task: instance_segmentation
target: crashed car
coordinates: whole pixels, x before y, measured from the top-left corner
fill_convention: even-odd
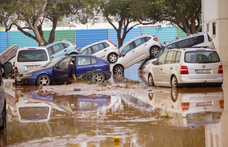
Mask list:
[[[15,79],[16,84],[22,85],[26,84],[39,85],[47,85],[51,84],[60,83],[70,82],[70,64],[73,64],[76,72],[76,77],[80,77],[89,74],[92,81],[92,82],[96,83],[100,83],[106,81],[104,80],[108,80],[111,76],[110,66],[108,62],[95,56],[87,55],[73,55],[69,56],[64,56],[58,57],[52,60],[43,66],[39,68],[27,70],[19,73],[19,74]],[[6,65],[4,68],[7,69]]]

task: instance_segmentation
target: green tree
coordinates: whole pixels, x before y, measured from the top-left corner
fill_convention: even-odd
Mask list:
[[[45,46],[49,44],[54,42],[55,38],[55,31],[57,26],[57,22],[63,20],[61,19],[65,17],[69,17],[69,18],[73,15],[77,15],[82,8],[84,8],[84,3],[80,0],[33,0],[29,1],[23,0],[14,0],[12,1],[4,0],[1,2],[0,15],[0,23],[2,23],[5,25],[6,31],[8,31],[13,27],[11,26],[16,26],[17,29],[29,37],[30,37],[38,42],[39,46]],[[52,23],[52,28],[50,32],[48,41],[45,40],[43,34],[42,26],[45,21],[51,21]],[[27,30],[32,30],[34,34],[34,35],[26,31]]]
[[[168,21],[172,25],[180,27],[183,31],[189,35],[189,34],[193,34],[200,31],[201,29],[201,0],[158,0],[155,2],[152,0],[146,0],[148,1],[147,10],[147,17],[150,17],[151,19],[155,19],[160,22],[164,21]],[[153,6],[155,6],[161,10],[158,11],[154,11],[153,9],[149,9]]]
[[[146,1],[136,0],[99,0],[93,1],[91,1],[91,5],[92,3],[94,9],[97,16],[99,16],[106,21],[116,30],[117,34],[118,43],[118,47],[122,46],[128,32],[135,27],[139,25],[153,24],[156,22],[151,18],[151,16],[149,20],[147,16],[146,18],[144,12],[146,12],[143,7],[145,6],[147,2]],[[97,17],[92,18],[97,20]]]

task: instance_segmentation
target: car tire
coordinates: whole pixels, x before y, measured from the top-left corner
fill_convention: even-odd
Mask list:
[[[150,57],[152,57],[152,58],[156,56],[159,52],[160,51],[160,47],[156,46],[152,46],[150,49]]]
[[[119,75],[123,76],[124,74],[124,67],[121,65],[116,65],[115,67],[114,65],[113,72],[115,75]]]
[[[151,74],[149,74],[148,79],[148,86],[154,86],[154,82],[153,78]]]
[[[178,85],[178,81],[176,77],[177,76],[172,76],[171,83],[171,87],[174,88],[178,88],[179,86]]]
[[[50,85],[51,84],[51,80],[49,76],[44,74],[40,75],[37,79],[37,85],[42,85],[43,86]]]
[[[2,122],[0,128],[0,130],[2,130],[6,128],[6,104],[4,101],[4,106],[1,116],[2,114]]]
[[[105,77],[104,73],[100,72],[96,72],[93,74],[92,81],[94,83],[103,83],[105,81]]]
[[[178,90],[175,88],[171,88],[171,98],[173,102],[176,102],[178,97]]]
[[[109,63],[115,63],[117,61],[118,57],[116,53],[111,53],[108,55],[108,59]]]

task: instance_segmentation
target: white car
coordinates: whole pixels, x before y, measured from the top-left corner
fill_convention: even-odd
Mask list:
[[[203,48],[184,48],[180,49],[176,49],[168,50],[162,53],[158,58],[151,66],[150,71],[148,74],[148,82],[150,86],[163,86],[174,87],[193,86],[197,85],[198,86],[221,86],[223,82],[223,69],[221,61],[217,52],[215,49]]]
[[[107,61],[109,61],[109,63],[115,63],[118,59],[119,51],[116,46],[115,44],[108,40],[104,40],[102,41],[96,42],[92,44],[86,46],[81,49],[80,50],[81,54],[84,55],[93,55],[103,59]]]
[[[123,75],[124,73],[124,69],[125,69],[146,58],[150,56],[153,57],[155,57],[160,50],[161,48],[161,43],[158,39],[158,38],[152,35],[146,34],[135,38],[131,40],[126,43],[119,49],[120,51],[119,59],[118,60],[113,67],[113,73],[117,75]]]
[[[26,47],[18,49],[16,55],[15,59],[14,72],[16,77],[18,74],[19,73],[29,69],[32,69],[40,67],[44,65],[49,62],[51,60],[46,47]]]

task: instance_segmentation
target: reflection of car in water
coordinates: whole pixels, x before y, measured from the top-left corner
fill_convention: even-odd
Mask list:
[[[60,95],[62,96],[55,95],[54,98],[55,103],[60,107],[64,109],[69,112],[80,111],[92,111],[97,109],[101,107],[101,106],[108,105],[110,102],[111,98],[110,96],[102,95],[91,96],[75,95]]]
[[[17,103],[16,104],[17,110],[19,117],[19,121],[24,122],[44,122],[49,120],[50,119],[51,107],[51,106],[43,102],[41,102],[34,100],[28,98],[30,98],[29,95],[24,95],[23,97],[19,97],[19,99]]]
[[[170,123],[174,125],[180,125],[201,124],[218,122],[220,119],[223,110],[224,104],[224,97],[222,88],[218,87],[216,88],[200,88],[182,89],[160,88],[164,91],[155,93],[154,94],[150,101],[151,105],[155,107],[160,116],[168,116],[174,118],[169,120]]]
[[[121,94],[121,98],[123,101],[124,102],[137,109],[140,109],[146,111],[153,111],[154,109],[154,107],[148,102],[147,101],[140,98],[140,95],[135,96],[127,94],[123,94],[122,96]],[[147,96],[150,96],[150,94],[147,94]],[[144,94],[143,97],[145,96]]]

